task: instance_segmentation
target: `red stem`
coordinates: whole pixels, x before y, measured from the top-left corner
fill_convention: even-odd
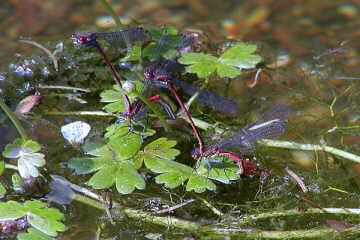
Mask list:
[[[110,62],[101,48],[97,43],[95,46],[96,48],[103,58],[108,66],[116,82],[120,89],[122,96],[124,100],[125,107],[126,113],[130,113],[131,109],[130,108],[130,102],[127,96],[123,91],[123,89],[120,80]]]
[[[204,151],[204,147],[203,142],[197,129],[192,119],[185,106],[180,98],[173,85],[170,81],[167,81],[167,84],[169,88],[172,92],[175,97],[180,105],[182,109],[185,113],[189,121],[190,125],[191,125],[196,136],[199,144],[199,150],[201,155]]]

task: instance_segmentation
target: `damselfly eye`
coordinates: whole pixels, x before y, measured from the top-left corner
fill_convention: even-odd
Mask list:
[[[196,160],[200,158],[200,154],[193,154],[192,157]]]

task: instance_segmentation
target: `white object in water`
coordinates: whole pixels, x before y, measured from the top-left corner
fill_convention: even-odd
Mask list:
[[[61,132],[63,136],[71,145],[76,146],[77,146],[83,143],[85,138],[87,137],[91,129],[90,125],[85,122],[79,121],[62,126],[61,128]]]

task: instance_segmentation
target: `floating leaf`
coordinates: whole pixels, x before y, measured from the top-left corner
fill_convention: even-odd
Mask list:
[[[44,155],[40,153],[35,153],[41,149],[37,142],[31,140],[15,139],[13,144],[8,144],[5,148],[4,153],[3,151],[3,156],[9,158],[18,158],[18,165],[19,173],[22,178],[28,179],[32,176],[33,177],[38,177],[39,175],[38,167],[42,167],[45,163]]]
[[[215,158],[213,157],[209,159],[204,158],[197,160],[201,162],[197,162],[197,166],[196,170],[199,175],[205,176],[208,178],[227,184],[229,184],[231,180],[235,180],[239,179],[239,175],[237,173],[239,170],[238,166],[232,163],[234,161],[230,158],[218,157]]]
[[[220,57],[220,61],[225,64],[229,65],[242,69],[248,69],[253,68],[261,61],[261,57],[257,55],[253,55],[253,53],[257,50],[257,46],[255,45],[247,45],[243,43],[240,43],[226,50]]]
[[[240,43],[228,49],[218,58],[213,56],[200,53],[187,53],[183,54],[181,58],[179,58],[179,62],[186,65],[191,65],[186,67],[187,71],[192,73],[196,73],[200,78],[206,78],[216,71],[220,77],[228,77],[233,78],[241,74],[241,69],[248,69],[253,68],[261,61],[261,57],[253,54],[256,51],[257,47],[256,45],[247,45],[243,43]]]
[[[28,228],[27,231],[29,233],[20,233],[17,235],[17,239],[20,240],[53,240],[55,239],[51,237],[36,229],[32,228]]]
[[[207,189],[211,190],[215,190],[216,186],[208,179],[204,176],[198,175],[198,173],[192,168],[183,164],[171,160],[180,153],[178,150],[172,148],[177,143],[174,141],[170,141],[165,138],[160,138],[149,144],[135,157],[134,162],[144,162],[146,167],[152,171],[156,173],[162,173],[155,178],[156,182],[160,184],[164,183],[166,187],[173,188],[179,186],[188,180],[188,184],[187,189],[189,191],[193,190],[197,192],[203,192]]]
[[[125,57],[120,60],[123,62],[134,61],[138,61],[141,55],[141,45],[140,41],[137,41],[134,45],[131,52],[128,53]]]
[[[138,173],[134,165],[130,159],[132,157],[138,152],[142,144],[140,136],[132,134],[125,138],[119,138],[110,140],[108,143],[104,144],[104,142],[86,143],[84,147],[85,152],[97,157],[79,158],[74,158],[68,162],[68,167],[75,169],[75,174],[84,174],[96,172],[90,179],[88,183],[91,186],[96,189],[108,188],[115,184],[119,193],[128,194],[135,190],[135,188],[140,189],[145,189],[145,182],[142,177]]]
[[[56,209],[48,208],[43,208],[47,205],[37,200],[33,201],[27,201],[22,205],[14,201],[10,201],[2,203],[0,203],[0,221],[8,220],[12,220],[26,216],[27,221],[35,228],[40,231],[48,235],[55,237],[58,231],[66,231],[66,226],[58,221],[64,217],[64,215]]]
[[[103,91],[100,95],[101,99],[101,102],[108,103],[104,107],[106,111],[111,112],[125,112],[125,107],[123,97],[120,90],[119,86],[115,84],[114,86],[113,84],[113,90],[107,90]],[[135,83],[136,89],[141,89],[143,84],[139,81],[134,81]],[[131,103],[134,99],[135,99],[136,95],[132,93],[127,93],[128,96]]]
[[[124,121],[126,122],[117,123],[113,124],[106,128],[106,132],[104,135],[105,138],[112,139],[125,137],[126,135],[130,133],[131,128],[130,124],[134,124],[133,125],[133,130],[131,134],[135,134],[144,137],[142,138],[154,135],[156,131],[150,128],[146,127],[144,132],[143,127],[132,123],[129,122],[131,121]]]

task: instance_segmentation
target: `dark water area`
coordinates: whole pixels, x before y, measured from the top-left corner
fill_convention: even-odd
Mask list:
[[[145,191],[137,189],[129,194],[120,194],[115,186],[108,188],[113,200],[121,205],[113,207],[112,216],[117,224],[112,225],[100,200],[91,200],[101,205],[78,199],[67,206],[52,202],[48,205],[62,212],[67,230],[58,234],[63,239],[195,239],[248,238],[252,239],[315,238],[350,238],[358,236],[360,169],[360,116],[359,95],[360,3],[356,1],[276,1],[272,0],[252,1],[127,1],[108,1],[124,25],[157,26],[169,26],[198,34],[201,51],[217,56],[233,45],[241,42],[258,45],[257,53],[262,59],[261,72],[251,69],[234,78],[221,78],[214,74],[207,79],[191,76],[185,79],[236,102],[240,110],[234,117],[215,112],[194,102],[189,110],[193,117],[208,124],[211,129],[199,131],[207,146],[214,144],[214,140],[237,131],[267,109],[279,103],[288,103],[292,109],[285,132],[279,140],[294,142],[294,146],[258,144],[255,156],[248,156],[254,165],[246,165],[251,177],[234,180],[227,184],[213,180],[217,190],[200,193],[188,191],[185,183],[173,189],[158,182],[159,171],[155,174],[148,166],[137,169],[146,183]],[[112,30],[118,28],[100,1],[80,0],[76,1],[42,0],[7,0],[0,3],[0,97],[13,112],[24,98],[35,93],[34,86],[64,86],[91,90],[91,92],[38,89],[42,95],[41,102],[27,114],[17,115],[30,138],[39,143],[46,160],[46,173],[59,175],[101,196],[104,190],[91,188],[93,172],[77,175],[65,164],[72,159],[86,156],[91,151],[71,146],[63,137],[60,131],[61,125],[80,120],[88,123],[92,126],[88,139],[102,138],[106,127],[115,122],[115,116],[51,114],[57,112],[102,111],[105,103],[100,101],[99,94],[113,85],[113,78],[95,50],[76,49],[69,35],[74,32]],[[162,128],[156,128],[156,134],[141,141],[141,149],[157,138],[164,137],[177,141],[175,148],[182,152],[175,160],[196,169],[191,154],[197,143],[190,126],[183,125],[166,134]],[[43,199],[49,190],[49,179],[43,180],[41,194],[21,197],[12,187],[12,170],[6,169],[0,181],[8,190],[0,201],[15,200],[22,203],[27,200]],[[0,152],[7,145],[20,135],[6,114],[0,109]],[[122,79],[132,78],[136,73],[121,69],[117,64],[121,53],[105,42],[104,49]],[[38,42],[58,58],[59,71],[56,71],[52,60],[42,49],[18,39]],[[158,210],[173,206],[190,199],[196,200],[169,212],[153,214]],[[174,108],[179,108],[166,89],[160,91]],[[340,214],[341,208],[355,208],[354,213]],[[223,165],[215,163],[220,174],[226,173]],[[0,161],[16,165],[16,161],[3,157]],[[0,240],[15,237],[2,232]],[[151,126],[155,118],[151,115],[147,122]],[[302,180],[306,186],[307,193],[300,187]],[[291,168],[295,176],[285,170]],[[180,89],[181,97],[188,98]],[[171,217],[181,221],[171,222]]]

